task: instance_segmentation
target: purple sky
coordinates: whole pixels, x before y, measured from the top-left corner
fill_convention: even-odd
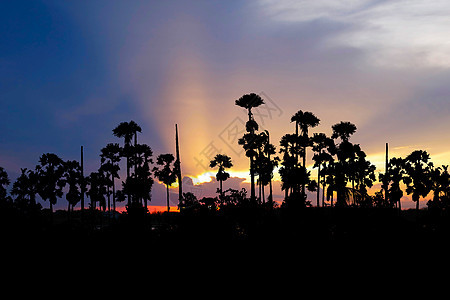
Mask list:
[[[289,119],[299,109],[315,112],[322,124],[313,131],[330,133],[330,126],[342,120],[354,122],[359,129],[351,140],[360,144],[379,171],[383,170],[384,144],[389,141],[392,155],[403,156],[415,149],[427,150],[437,165],[450,162],[449,142],[450,113],[450,45],[448,41],[450,4],[446,1],[364,0],[270,1],[17,1],[3,1],[0,5],[0,104],[0,163],[15,180],[21,167],[34,168],[41,153],[53,152],[65,159],[78,159],[80,146],[84,144],[87,173],[99,168],[99,150],[109,142],[122,142],[113,136],[111,130],[122,121],[135,120],[144,129],[139,141],[149,144],[156,154],[174,151],[174,124],[179,123],[183,173],[201,181],[208,176],[197,177],[206,171],[198,162],[211,143],[219,150],[231,156],[234,162],[233,176],[248,176],[248,162],[227,132],[246,117],[245,112],[234,105],[234,100],[249,92],[262,93],[275,114],[267,117],[268,110],[260,109],[261,120],[276,145],[283,134],[294,131]]]

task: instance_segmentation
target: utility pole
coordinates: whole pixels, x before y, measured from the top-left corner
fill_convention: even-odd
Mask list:
[[[183,198],[182,185],[181,164],[180,159],[179,147],[178,130],[177,123],[176,125],[175,123],[176,135],[176,161],[178,166],[177,171],[178,184],[179,194],[179,207],[182,203]]]
[[[386,147],[385,154],[386,152],[385,167],[385,183],[384,181],[385,187],[385,201],[387,204],[388,200],[388,188],[389,178],[388,180],[389,169],[388,160],[389,162],[388,153],[388,143],[386,143]]]
[[[81,192],[81,209],[83,212],[84,208],[84,197],[85,191],[84,174],[84,169],[83,146],[81,146],[81,164],[80,162],[81,168],[81,180],[80,184]]]

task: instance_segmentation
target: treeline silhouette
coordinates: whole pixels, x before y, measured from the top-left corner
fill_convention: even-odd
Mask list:
[[[5,170],[0,167],[0,215],[1,229],[4,234],[27,237],[58,236],[97,237],[130,236],[130,232],[151,241],[192,240],[252,241],[257,240],[295,241],[302,240],[327,242],[370,239],[375,240],[407,238],[441,238],[449,232],[450,178],[447,166],[434,166],[427,151],[416,150],[404,158],[387,158],[385,172],[378,176],[382,188],[371,196],[368,191],[376,181],[375,166],[371,164],[361,146],[350,141],[357,128],[351,122],[341,122],[332,126],[332,136],[321,133],[310,134],[310,129],[320,126],[320,120],[314,113],[300,110],[291,117],[296,129],[281,138],[278,149],[271,141],[268,130],[260,131],[251,110],[264,104],[264,100],[254,93],[244,95],[234,103],[247,110],[248,120],[245,125],[246,131],[238,141],[249,160],[250,194],[246,190],[224,189],[223,184],[231,176],[226,170],[233,167],[232,158],[219,152],[210,162],[210,167],[217,170],[216,178],[219,183],[216,197],[204,197],[199,200],[193,192],[182,193],[181,166],[177,137],[177,154],[163,153],[155,157],[150,146],[138,142],[138,135],[143,129],[133,121],[121,123],[111,131],[123,143],[110,143],[100,150],[100,168],[84,177],[83,161],[65,161],[53,153],[43,153],[34,169],[21,169],[21,174],[7,191],[11,182]],[[150,214],[147,206],[152,201],[152,189],[155,179],[166,185],[167,212]],[[280,206],[273,198],[272,182],[274,170],[278,166],[284,198]],[[170,212],[169,187],[178,180],[180,213]],[[308,148],[313,150],[314,167],[317,171],[317,180],[313,180],[306,166]],[[401,211],[401,200],[406,192],[416,204],[416,211]],[[54,211],[53,206],[65,196],[67,211]],[[428,210],[419,210],[419,200],[429,195],[433,196],[427,203]],[[119,178],[120,161],[126,161],[126,178]],[[126,211],[117,213],[117,202],[125,203]],[[37,200],[37,196],[50,205],[46,210]],[[308,195],[315,193],[315,199],[308,199]],[[266,198],[265,191],[268,185],[270,190]],[[116,190],[118,179],[120,188]],[[80,204],[80,209],[73,209]]]

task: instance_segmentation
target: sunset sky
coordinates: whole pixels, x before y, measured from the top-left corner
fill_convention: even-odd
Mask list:
[[[143,129],[138,141],[151,145],[155,155],[175,152],[175,123],[179,125],[182,172],[196,183],[209,180],[208,160],[216,150],[231,156],[235,166],[232,170],[232,177],[248,177],[248,162],[233,134],[240,131],[247,117],[245,110],[234,105],[234,101],[244,94],[253,92],[261,95],[267,104],[256,111],[255,119],[265,129],[270,130],[271,142],[278,146],[282,134],[295,132],[289,118],[298,110],[311,111],[320,118],[321,124],[311,131],[331,134],[331,124],[349,120],[359,128],[350,141],[359,143],[379,172],[384,170],[384,148],[387,141],[390,146],[390,156],[405,156],[415,149],[428,150],[435,165],[450,164],[450,2],[420,0],[341,0],[290,1],[285,0],[217,1],[0,1],[0,164],[14,181],[22,168],[34,168],[41,153],[54,152],[64,159],[79,159],[80,146],[84,145],[86,174],[99,168],[99,150],[110,142],[124,143],[112,135],[112,129],[122,121],[135,120]],[[239,187],[244,179],[233,178],[223,186]],[[162,186],[155,186],[154,195],[165,194]],[[214,191],[213,183],[203,185],[205,191]],[[154,197],[154,205],[164,205],[164,201]]]

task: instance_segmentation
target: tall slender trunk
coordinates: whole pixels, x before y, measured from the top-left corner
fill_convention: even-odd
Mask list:
[[[272,188],[272,179],[270,179],[269,184],[269,199],[270,203],[273,203],[273,199]]]
[[[169,199],[169,185],[166,185],[167,199],[167,212],[171,211],[170,210]]]
[[[116,209],[116,205],[115,190],[115,179],[113,173],[112,175],[112,187],[113,203],[113,210],[115,213]]]
[[[259,204],[263,203],[262,202],[262,195],[261,188],[262,186],[260,178],[259,179],[258,187],[259,189],[259,198],[258,196],[259,200]]]
[[[352,193],[353,203],[356,207],[355,191],[354,182],[354,178],[352,178]]]
[[[250,157],[250,167],[251,185],[251,200],[256,200],[255,185],[254,176],[255,178],[254,171],[254,161],[253,157],[254,156]],[[251,108],[248,109],[248,114],[249,120],[250,122],[253,118],[252,115]],[[254,130],[252,128],[250,132],[250,133],[254,134]]]
[[[127,153],[126,163],[127,171],[127,180],[126,178],[127,182],[130,177],[130,168],[129,153]],[[128,192],[127,197],[127,202],[129,208],[131,204],[131,195],[129,191]]]
[[[251,185],[251,200],[256,200],[255,185],[254,164],[254,160],[252,156],[250,159],[250,167]]]
[[[108,203],[108,212],[110,212],[111,205],[110,204],[110,196],[111,198],[110,188],[111,187],[107,186]]]
[[[322,185],[322,207],[325,207],[325,190],[326,188],[325,179]]]
[[[223,191],[222,187],[223,181],[221,180],[219,181],[220,187],[220,195],[222,199],[223,197]]]
[[[318,169],[318,177],[317,192],[317,207],[321,206],[320,205],[319,203],[320,201],[320,164],[319,162]]]
[[[265,199],[264,190],[265,188],[263,184],[262,186],[262,201],[264,205],[265,203]]]
[[[301,189],[302,201],[304,202],[306,201],[306,197],[305,186],[306,182],[304,181],[302,184],[302,191]],[[303,167],[306,173],[306,146],[304,146],[303,161]]]

